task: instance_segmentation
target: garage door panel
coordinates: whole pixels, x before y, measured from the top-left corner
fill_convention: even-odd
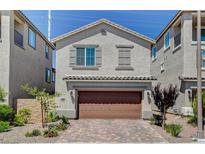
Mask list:
[[[82,118],[136,118],[134,119],[142,117],[141,116],[141,93],[139,92],[99,92],[101,91],[95,92],[88,91],[84,92],[79,92],[79,117]]]

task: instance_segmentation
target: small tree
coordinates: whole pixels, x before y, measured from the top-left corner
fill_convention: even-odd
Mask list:
[[[47,122],[48,113],[49,111],[53,111],[56,107],[55,101],[55,97],[59,95],[59,94],[50,95],[49,93],[44,90],[46,89],[40,90],[36,87],[32,87],[28,84],[25,84],[21,86],[21,89],[26,92],[30,95],[36,98],[40,103],[41,107],[42,123],[42,127],[45,127],[45,125]]]
[[[4,98],[8,95],[7,94],[4,89],[0,86],[0,102],[4,102]]]
[[[160,88],[161,84],[159,83],[158,82],[157,86],[155,86],[152,90],[152,94],[154,101],[154,103],[157,107],[162,117],[162,127],[165,128],[165,123],[167,110],[171,107],[173,107],[179,94],[179,89],[178,91],[176,84],[174,87],[171,83],[168,87],[169,88],[164,88],[162,89]]]

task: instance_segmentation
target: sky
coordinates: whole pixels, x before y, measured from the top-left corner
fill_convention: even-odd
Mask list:
[[[154,39],[156,38],[163,29],[175,15],[179,11],[169,10],[158,10],[160,11],[152,10],[143,10],[145,11],[139,10],[120,10],[116,11],[108,10],[103,11],[85,10],[80,11],[80,10],[55,10],[51,12],[51,39],[68,32],[76,29],[80,27],[103,18],[105,18],[123,26]],[[23,12],[33,23],[47,38],[48,35],[48,10],[24,10]],[[55,54],[53,57],[54,64],[53,67],[55,67]]]

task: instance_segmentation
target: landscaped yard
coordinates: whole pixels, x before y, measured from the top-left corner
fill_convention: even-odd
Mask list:
[[[19,127],[15,127],[11,130],[7,132],[0,133],[0,143],[182,143],[193,142],[192,137],[196,135],[196,128],[187,123],[187,119],[179,116],[167,115],[167,123],[179,123],[183,125],[183,130],[178,137],[173,137],[167,133],[161,127],[154,125],[150,125],[149,121],[139,120],[115,119],[88,119],[72,120],[70,121],[71,125],[69,126],[67,130],[59,132],[59,136],[50,138],[46,138],[42,136],[32,137],[25,137],[25,133],[34,129],[43,130],[40,124],[28,124],[25,126]]]

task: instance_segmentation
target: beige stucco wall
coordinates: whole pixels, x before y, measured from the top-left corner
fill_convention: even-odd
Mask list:
[[[92,75],[121,76],[141,76],[150,77],[150,51],[151,43],[150,43],[130,34],[129,34],[105,24],[101,24],[93,28],[82,32],[81,32],[76,35],[66,38],[56,43],[56,91],[62,94],[62,96],[56,99],[59,107],[58,111],[69,116],[69,117],[76,118],[76,110],[75,87],[70,85],[80,85],[87,84],[92,87],[99,86],[109,86],[103,90],[109,90],[113,84],[114,87],[122,87],[121,90],[125,90],[127,86],[134,85],[136,90],[137,88],[143,86],[142,92],[146,89],[150,90],[151,86],[151,82],[147,83],[143,83],[143,81],[128,83],[126,81],[118,82],[113,81],[108,83],[104,82],[83,82],[77,81],[71,84],[70,82],[63,81],[63,78],[67,75]],[[102,63],[100,67],[96,70],[74,70],[69,64],[70,48],[76,44],[80,44],[84,45],[95,44],[99,45],[102,51]],[[118,66],[118,59],[119,49],[116,48],[116,45],[132,45],[135,47],[131,51],[131,66],[135,70],[115,70]],[[107,30],[107,35],[105,36],[101,34],[102,29]],[[71,93],[74,95],[74,99],[72,98]],[[146,110],[146,109],[147,105],[142,109]],[[128,88],[128,90],[134,90],[129,88]],[[117,89],[120,90],[120,88]]]
[[[4,11],[8,13],[7,20],[12,24],[5,23],[3,20],[2,22],[10,33],[10,37],[8,39],[7,32],[3,30],[4,35],[2,38],[2,45],[3,45],[2,49],[8,57],[7,58],[2,66],[8,73],[8,75],[2,72],[0,74],[3,74],[3,78],[4,78],[2,82],[8,81],[9,85],[5,85],[4,87],[9,93],[10,98],[9,100],[10,104],[14,105],[16,103],[16,99],[26,97],[28,96],[24,94],[20,88],[22,84],[28,83],[33,86],[36,86],[41,89],[45,88],[49,91],[54,91],[54,83],[49,83],[45,82],[45,69],[46,67],[52,70],[52,50],[50,46],[49,51],[49,60],[46,59],[44,50],[45,48],[45,41],[39,36],[41,35],[36,34],[36,49],[31,48],[28,44],[28,24],[23,20],[15,15],[14,11]],[[24,47],[22,48],[18,46],[14,43],[14,22],[15,18],[17,20],[21,20],[22,24],[23,30]],[[5,38],[8,42],[4,41]],[[9,46],[9,48],[6,47]]]

